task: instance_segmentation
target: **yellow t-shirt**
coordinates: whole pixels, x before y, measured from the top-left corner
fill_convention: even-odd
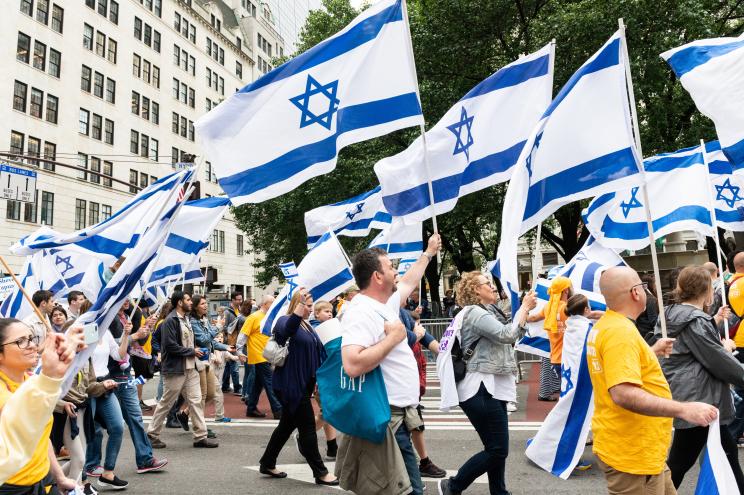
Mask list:
[[[259,364],[267,361],[262,354],[269,337],[261,333],[260,328],[261,322],[265,316],[264,311],[258,310],[247,317],[240,331],[247,336],[247,364]]]
[[[631,320],[615,311],[607,310],[590,332],[587,343],[587,355],[590,375],[594,391],[595,408],[592,423],[594,435],[594,451],[604,463],[621,472],[639,475],[655,475],[663,472],[672,434],[672,418],[646,416],[632,412],[615,404],[608,390],[617,384],[626,383],[637,385],[647,392],[659,397],[672,399],[671,392],[656,356],[644,340]]]
[[[24,466],[14,475],[5,481],[8,483],[21,486],[31,486],[39,482],[46,476],[50,469],[50,463],[48,455],[49,443],[49,437],[51,432],[53,421],[50,415],[44,431],[29,462]],[[0,411],[12,394],[18,389],[21,384],[10,380],[4,373],[0,372]]]
[[[731,279],[728,295],[728,302],[733,312],[738,315],[744,315],[744,280],[742,280],[744,274],[738,273],[734,273]],[[741,324],[734,337],[734,341],[737,347],[744,347],[744,328]]]

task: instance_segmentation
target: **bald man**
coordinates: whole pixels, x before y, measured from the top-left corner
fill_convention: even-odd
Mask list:
[[[680,418],[700,426],[706,426],[717,417],[717,408],[701,403],[683,403],[672,400],[671,391],[661,369],[657,356],[671,353],[673,339],[661,339],[652,348],[643,340],[633,321],[646,309],[646,286],[635,271],[628,267],[615,267],[603,272],[600,281],[600,290],[606,301],[607,311],[594,326],[587,340],[587,353],[590,375],[594,390],[595,409],[592,424],[594,435],[594,451],[605,474],[610,495],[619,494],[676,495],[666,460],[672,433],[672,418]]]

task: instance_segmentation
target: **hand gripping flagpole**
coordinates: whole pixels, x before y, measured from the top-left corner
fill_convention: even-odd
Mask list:
[[[722,254],[718,232],[718,225],[715,207],[715,199],[713,196],[712,191],[713,187],[710,178],[710,174],[707,153],[705,147],[705,142],[701,139],[700,143],[705,169],[706,176],[708,181],[708,186],[710,205],[710,212],[713,229],[717,255],[717,264],[722,283],[720,284],[722,300],[722,307],[727,305],[725,290],[725,283],[723,283],[723,271]],[[728,319],[724,319],[725,338],[729,338],[729,324]]]
[[[630,102],[630,111],[632,119],[637,154],[638,166],[642,181],[641,188],[644,200],[644,207],[647,219],[647,224],[655,282],[657,290],[657,299],[662,337],[667,338],[667,329],[663,301],[661,295],[661,288],[660,275],[652,219],[649,206],[649,198],[646,185],[647,183],[642,151],[633,85],[625,34],[625,27],[622,17],[618,21],[621,34],[621,39],[622,53],[624,60],[626,75],[626,86]]]

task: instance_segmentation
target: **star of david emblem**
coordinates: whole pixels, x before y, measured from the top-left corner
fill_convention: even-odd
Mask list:
[[[468,116],[466,109],[462,106],[460,119],[459,121],[447,127],[455,136],[456,140],[453,156],[463,152],[469,161],[469,148],[473,145],[474,141],[472,135],[472,128],[474,116]]]
[[[715,186],[717,193],[716,200],[724,201],[728,207],[733,208],[738,200],[739,201],[744,200],[739,194],[741,188],[730,183],[730,179],[727,178],[723,184]],[[723,195],[726,190],[731,193],[731,197]]]
[[[63,278],[68,271],[74,268],[70,261],[72,256],[62,257],[57,255],[54,263],[58,266],[63,263],[64,267],[60,273]]]
[[[294,291],[298,286],[294,281],[294,277],[290,278],[289,277],[286,281],[289,286],[289,290],[288,299],[291,299],[292,296]]]
[[[533,174],[532,167],[532,159],[536,151],[539,147],[540,143],[543,133],[541,131],[536,137],[531,151],[529,155],[527,156],[526,161],[526,166],[528,173],[528,177],[529,175],[530,179]]]
[[[362,202],[355,205],[356,210],[346,211],[346,216],[349,220],[353,220],[353,219],[356,215],[361,213],[364,205],[366,203]]]
[[[568,392],[574,388],[574,384],[571,380],[571,369],[561,366],[561,374],[562,378],[561,385],[560,397],[562,397],[568,393]]]
[[[289,99],[302,112],[300,122],[300,129],[316,123],[330,130],[333,114],[337,112],[340,101],[336,96],[338,88],[338,80],[329,83],[324,85],[315,80],[312,76],[308,75],[305,92]],[[314,113],[319,109],[324,110],[319,113]],[[327,99],[327,110],[326,108],[324,99]]]
[[[623,202],[620,204],[625,219],[629,214],[632,209],[641,207],[643,206],[637,198],[636,196],[640,187],[634,187],[631,191],[631,199],[627,202]]]

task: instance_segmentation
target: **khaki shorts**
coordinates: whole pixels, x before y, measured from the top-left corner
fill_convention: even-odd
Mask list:
[[[609,495],[676,495],[677,493],[672,482],[670,469],[665,465],[662,473],[655,475],[639,475],[621,472],[605,464],[601,459],[597,458],[598,465],[605,475],[607,482],[608,491]]]

